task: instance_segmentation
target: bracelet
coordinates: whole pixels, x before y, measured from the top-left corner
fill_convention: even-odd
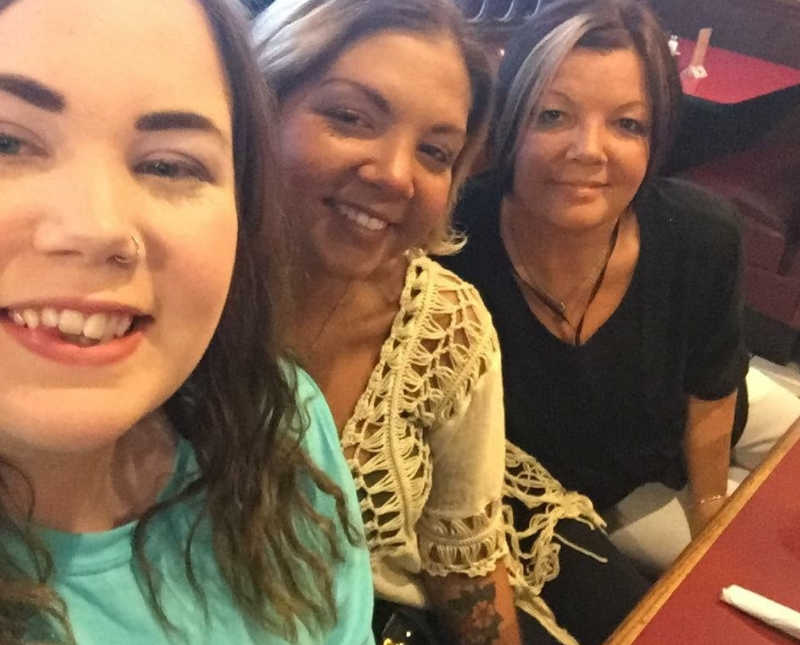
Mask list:
[[[717,494],[702,498],[693,504],[695,507],[699,507],[705,504],[717,501],[725,498],[727,496],[723,494]]]

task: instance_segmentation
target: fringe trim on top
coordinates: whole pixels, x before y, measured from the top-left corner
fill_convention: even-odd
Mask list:
[[[558,624],[555,616],[540,594],[545,583],[556,578],[560,572],[559,555],[562,544],[604,564],[607,559],[573,543],[556,533],[556,524],[563,519],[575,519],[594,529],[604,530],[606,522],[595,512],[591,500],[576,492],[568,491],[535,459],[507,440],[505,480],[503,492],[504,497],[520,501],[530,512],[527,528],[518,532],[515,527],[513,508],[506,503],[503,508],[506,536],[510,553],[505,562],[514,589],[516,606],[535,618],[551,635],[564,645],[578,645],[577,640],[565,629]]]

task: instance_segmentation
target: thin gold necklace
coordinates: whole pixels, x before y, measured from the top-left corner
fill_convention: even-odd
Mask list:
[[[318,345],[322,338],[324,333],[328,327],[345,298],[352,284],[352,279],[346,285],[344,290],[341,295],[336,301],[323,321],[320,327],[309,346],[308,351],[309,358],[313,357],[316,351]]]
[[[514,236],[513,224],[510,217],[506,217],[511,234],[504,236],[510,248],[511,254],[519,259],[519,269],[513,257],[509,258],[512,269],[519,283],[525,287],[543,304],[574,331],[573,345],[579,346],[583,327],[586,315],[593,301],[600,289],[617,242],[620,225],[622,217],[618,217],[613,227],[608,246],[602,263],[598,265],[600,269],[593,285],[586,305],[577,324],[573,324],[566,315],[567,306],[565,302],[549,294],[546,290],[535,283],[529,276],[521,255],[517,249]]]

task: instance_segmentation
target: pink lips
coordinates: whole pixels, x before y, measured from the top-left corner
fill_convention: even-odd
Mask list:
[[[557,181],[553,183],[564,192],[565,196],[581,201],[586,200],[590,200],[598,196],[608,185],[595,182],[563,182]]]
[[[604,188],[609,185],[606,183],[595,181],[555,181],[556,184],[577,189],[595,189]]]
[[[0,319],[0,327],[21,345],[33,353],[59,363],[77,366],[103,366],[118,362],[128,357],[136,350],[143,338],[143,329],[139,326],[123,336],[97,345],[82,347],[64,340],[56,330],[42,327],[33,329],[15,324],[6,315]]]

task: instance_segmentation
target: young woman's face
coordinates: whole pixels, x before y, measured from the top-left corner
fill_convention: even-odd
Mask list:
[[[619,49],[608,52],[576,47],[565,59],[522,136],[521,144],[515,160],[513,188],[515,197],[532,216],[542,218],[559,227],[578,230],[592,227],[616,218],[628,207],[644,178],[649,158],[650,102],[647,95],[643,62],[632,49]]]
[[[454,163],[464,145],[471,94],[468,72],[458,46],[449,36],[387,31],[361,39],[347,48],[321,77],[298,88],[282,102],[281,162],[290,215],[298,219],[306,253],[327,272],[344,277],[364,278],[409,248],[427,243],[433,231],[446,217]]]
[[[237,227],[233,181],[230,114],[225,77],[203,8],[192,0],[19,0],[0,13],[0,363],[0,453],[8,457],[38,451],[82,451],[111,442],[169,397],[190,374],[208,345],[224,304],[234,261]]]

